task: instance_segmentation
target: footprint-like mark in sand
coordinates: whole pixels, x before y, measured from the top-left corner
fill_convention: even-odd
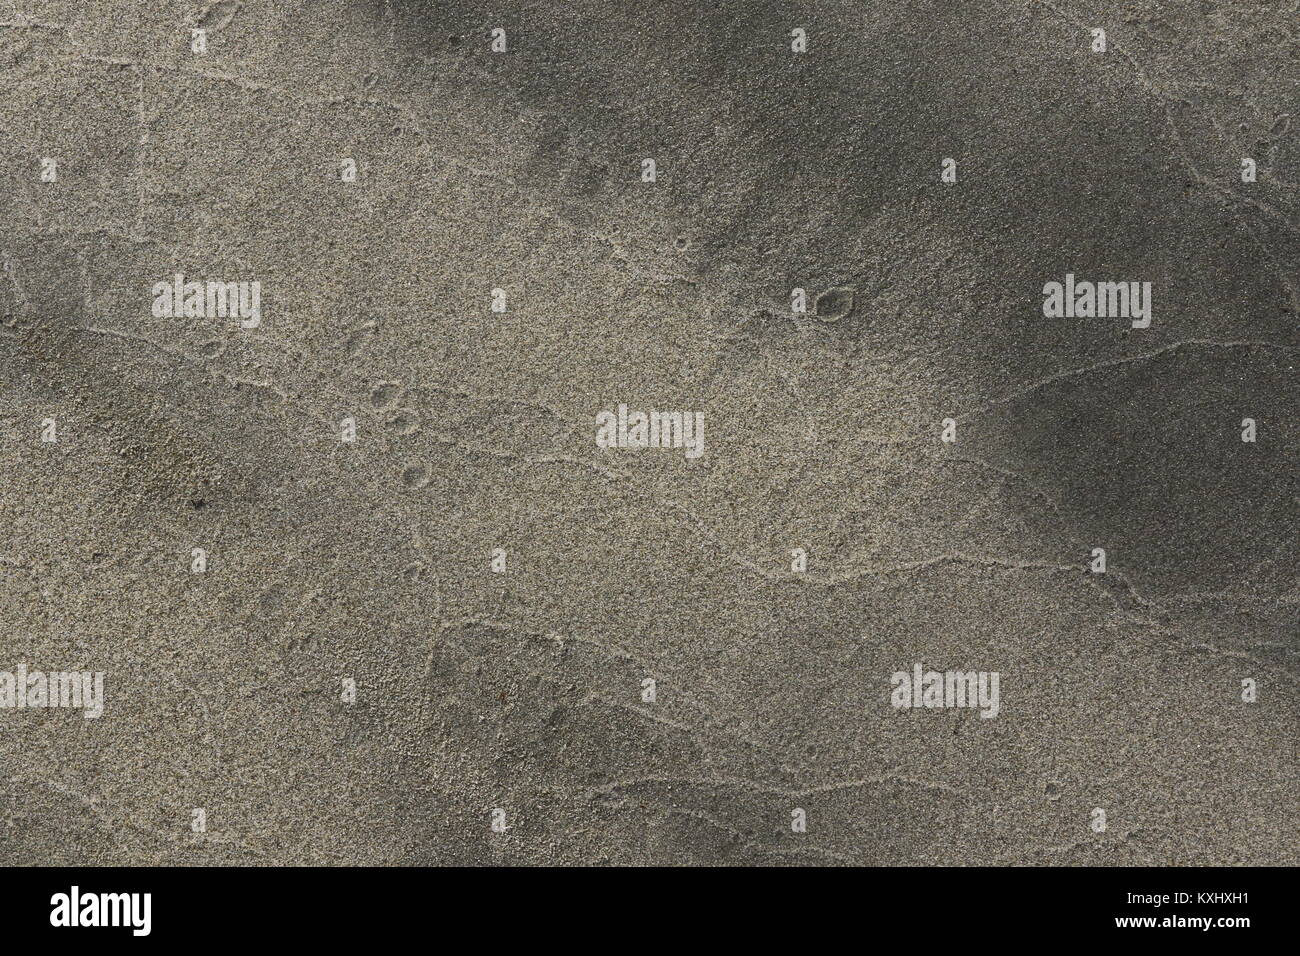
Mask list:
[[[386,417],[386,424],[395,428],[400,435],[407,436],[414,434],[420,429],[420,421],[416,414],[403,408]]]
[[[391,382],[380,382],[371,391],[371,401],[373,406],[377,408],[384,408],[392,404],[403,393],[403,388],[399,383]]]
[[[837,322],[846,317],[853,311],[855,289],[845,286],[837,286],[829,289],[818,295],[815,301],[814,309],[817,319],[826,322]]]
[[[402,485],[409,490],[419,490],[427,485],[431,476],[431,470],[429,464],[419,463],[406,465],[401,474]]]

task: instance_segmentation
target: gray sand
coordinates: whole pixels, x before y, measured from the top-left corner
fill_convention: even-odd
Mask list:
[[[0,863],[29,864],[1298,864],[1300,615],[1300,40],[1298,3],[685,1],[475,2],[0,0],[0,670],[103,672],[104,711],[0,706]],[[1043,315],[1043,286],[1066,277],[1152,283],[1152,321]],[[705,450],[599,448],[595,416],[619,407],[703,414]],[[1000,674],[999,709],[893,707],[891,675],[917,666]],[[189,280],[260,283],[260,325],[245,329],[238,315],[157,315],[155,286],[180,272]]]

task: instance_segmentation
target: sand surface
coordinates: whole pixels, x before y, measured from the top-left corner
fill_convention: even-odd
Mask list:
[[[566,2],[0,0],[0,670],[103,672],[104,713],[0,706],[0,863],[28,864],[1058,864],[1298,864],[1300,786],[1300,3],[573,0]],[[1066,277],[1151,283],[1152,322],[1043,315],[1043,285]],[[704,450],[599,448],[596,415],[619,406],[703,415]],[[999,709],[893,707],[891,675],[915,667],[999,674]],[[260,318],[155,314],[156,283],[188,279],[260,283]]]

